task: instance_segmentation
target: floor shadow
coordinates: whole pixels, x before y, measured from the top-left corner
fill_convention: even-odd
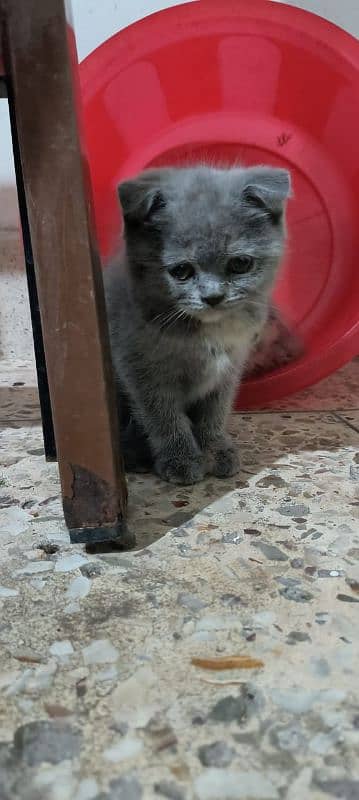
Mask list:
[[[253,502],[261,493],[261,500],[265,507],[266,499],[282,502],[284,496],[301,495],[301,486],[308,488],[308,481],[320,480],[325,491],[325,473],[331,473],[331,486],[340,466],[344,451],[348,448],[357,452],[359,412],[354,411],[346,418],[335,413],[321,412],[282,412],[237,414],[232,416],[230,428],[241,455],[242,468],[240,474],[230,479],[220,480],[208,476],[204,481],[192,487],[180,487],[167,484],[152,474],[128,475],[129,503],[128,526],[130,533],[136,536],[138,550],[146,548],[174,528],[181,526],[214,503],[234,491],[238,491],[238,514],[243,509],[253,520],[252,528],[257,526]],[[7,474],[7,467],[16,463],[22,464],[18,479],[19,501],[13,485],[14,503],[21,502],[24,509],[30,507],[38,521],[63,522],[57,465],[44,464],[40,425],[31,421],[19,420],[10,425],[8,421],[0,431],[0,461]],[[47,485],[48,496],[37,499],[39,481]],[[119,548],[107,546],[95,552],[110,553]],[[29,489],[24,501],[22,489]],[[241,500],[240,489],[247,489]],[[16,480],[16,475],[11,474],[10,482]]]
[[[152,474],[128,475],[129,503],[129,515],[128,524],[137,541],[136,549],[142,549],[160,538],[173,528],[184,524],[213,503],[231,492],[248,486],[250,478],[252,486],[267,487],[272,493],[282,489],[281,466],[288,466],[287,459],[291,462],[296,480],[305,477],[305,462],[309,455],[315,452],[335,453],[343,446],[351,443],[356,446],[357,434],[331,413],[300,413],[280,412],[272,413],[236,414],[231,419],[231,433],[237,442],[241,455],[242,468],[240,474],[230,479],[221,480],[210,477],[192,487],[180,487],[167,484]],[[258,475],[258,481],[252,479]]]

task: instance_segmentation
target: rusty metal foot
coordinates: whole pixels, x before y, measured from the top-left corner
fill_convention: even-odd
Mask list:
[[[136,538],[134,534],[128,531],[126,524],[123,520],[113,526],[93,527],[85,527],[69,529],[71,543],[82,543],[88,545],[107,544],[116,546],[116,548],[120,547],[124,549],[132,549],[136,543]]]

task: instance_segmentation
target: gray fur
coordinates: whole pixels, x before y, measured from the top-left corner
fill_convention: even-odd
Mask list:
[[[125,222],[125,247],[118,261],[104,273],[113,361],[120,400],[122,441],[127,469],[147,468],[152,464],[161,477],[174,483],[191,484],[201,479],[208,472],[222,478],[234,474],[238,468],[238,455],[225,432],[226,420],[251,344],[266,321],[270,294],[282,254],[285,235],[284,206],[290,191],[290,179],[287,171],[268,167],[220,169],[204,167],[150,170],[120,186],[119,191]],[[228,273],[230,258],[246,256],[255,259],[252,269],[247,274],[235,275]],[[184,263],[190,263],[196,272],[184,282],[171,275],[171,270]]]
[[[284,367],[293,361],[298,359],[304,354],[304,346],[302,341],[296,331],[283,320],[279,311],[274,307],[270,307],[268,317],[265,326],[261,332],[258,340],[250,354],[244,374],[245,378],[249,377],[251,378],[263,376],[265,374]]]

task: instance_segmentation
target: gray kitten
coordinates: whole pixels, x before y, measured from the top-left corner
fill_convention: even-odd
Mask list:
[[[122,443],[127,469],[145,469],[152,466],[163,479],[178,484],[192,484],[202,479],[207,472],[223,478],[237,473],[239,465],[236,449],[225,433],[226,421],[251,345],[266,321],[270,295],[282,254],[285,235],[284,210],[290,191],[290,176],[286,170],[267,167],[221,169],[203,166],[194,168],[172,168],[152,169],[120,185],[119,192],[125,223],[125,248],[120,262],[105,270],[105,286],[113,361],[118,389]]]

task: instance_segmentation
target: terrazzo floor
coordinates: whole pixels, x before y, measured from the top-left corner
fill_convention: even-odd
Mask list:
[[[7,393],[0,438],[0,800],[247,800],[359,799],[359,360],[317,388],[281,405],[278,411],[233,416],[231,426],[242,453],[242,471],[237,479],[222,481],[209,479],[192,489],[171,487],[150,476],[130,477],[130,526],[137,536],[137,549],[131,552],[107,551],[88,553],[82,546],[71,546],[62,518],[57,467],[44,461],[41,428],[27,407],[25,422],[19,409],[20,390]]]

